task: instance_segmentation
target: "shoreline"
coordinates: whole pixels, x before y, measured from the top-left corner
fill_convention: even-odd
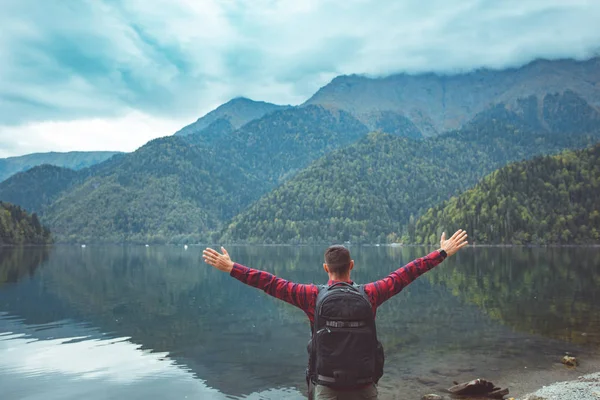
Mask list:
[[[595,351],[587,352],[579,352],[579,364],[576,368],[564,366],[561,362],[561,351],[552,354],[540,349],[540,357],[534,360],[528,354],[513,354],[503,358],[488,354],[459,352],[455,352],[444,355],[437,354],[431,355],[417,351],[413,354],[394,355],[389,358],[389,366],[379,385],[379,399],[384,400],[400,400],[404,393],[409,398],[420,399],[429,394],[435,395],[444,400],[454,399],[447,390],[455,382],[467,382],[478,378],[488,380],[498,387],[509,389],[509,394],[502,398],[506,400],[600,400],[600,353]],[[581,397],[581,385],[593,385],[588,393],[597,393],[596,397]],[[580,378],[589,376],[597,382],[582,382]]]
[[[46,244],[0,244],[0,247],[26,247],[79,246],[82,244],[93,246],[120,246],[143,247],[148,244],[150,248],[162,246],[169,247],[179,247],[185,245],[186,243],[170,243],[172,242],[158,243],[128,242],[80,241],[82,242],[59,241]],[[468,248],[600,248],[600,243],[586,244],[485,244],[469,243]],[[300,247],[323,246],[329,246],[331,242],[324,242],[322,243],[303,243],[299,244],[281,243],[222,243],[218,244],[210,243],[187,243],[188,247],[239,246],[274,247]],[[384,244],[376,243],[343,243],[347,246],[399,248],[428,248],[437,249],[439,246],[428,244],[400,244],[388,243]]]
[[[596,400],[600,399],[600,371],[580,376],[576,379],[556,382],[541,388],[533,392],[520,397],[515,398],[515,400],[591,400]]]

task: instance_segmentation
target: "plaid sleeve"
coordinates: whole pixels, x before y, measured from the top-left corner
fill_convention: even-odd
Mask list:
[[[430,270],[439,264],[445,259],[445,255],[436,250],[428,255],[424,257],[417,259],[393,272],[385,278],[365,285],[364,290],[370,298],[373,305],[377,307],[398,293],[421,275]]]
[[[242,282],[255,288],[262,289],[265,293],[298,307],[306,312],[313,306],[314,298],[318,292],[318,288],[312,284],[300,284],[291,282],[275,276],[267,272],[246,267],[240,264],[235,263],[230,275]]]

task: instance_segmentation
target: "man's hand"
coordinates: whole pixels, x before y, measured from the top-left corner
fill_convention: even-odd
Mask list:
[[[446,236],[444,231],[442,234],[440,244],[441,249],[447,253],[447,256],[451,256],[457,252],[460,249],[468,244],[467,239],[467,232],[459,228],[450,239],[446,240],[445,238]]]
[[[230,273],[233,268],[234,263],[230,258],[228,253],[224,247],[221,247],[223,254],[221,254],[215,250],[210,248],[206,248],[203,252],[203,257],[205,262],[214,267],[220,270],[225,272]]]

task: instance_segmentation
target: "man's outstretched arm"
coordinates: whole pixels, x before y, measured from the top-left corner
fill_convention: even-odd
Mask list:
[[[424,257],[417,259],[397,270],[393,272],[385,278],[365,285],[365,290],[374,305],[378,306],[390,298],[398,293],[421,275],[430,270],[439,264],[447,257],[451,256],[468,244],[466,231],[458,230],[450,239],[446,240],[444,231],[441,237],[440,245],[440,249],[433,252]]]
[[[246,284],[263,290],[268,294],[298,307],[306,311],[310,306],[310,302],[314,300],[314,295],[317,291],[317,287],[314,285],[297,284],[275,276],[267,272],[250,268],[233,262],[225,248],[221,247],[222,254],[210,248],[206,248],[203,252],[203,257],[206,263],[224,272],[228,273],[233,277]]]

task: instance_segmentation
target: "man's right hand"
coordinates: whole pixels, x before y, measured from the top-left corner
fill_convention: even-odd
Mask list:
[[[445,240],[445,232],[442,233],[440,244],[441,249],[447,253],[447,256],[451,256],[459,250],[467,245],[468,245],[467,238],[467,232],[461,229],[457,230],[449,240]]]
[[[203,257],[206,263],[220,270],[225,272],[230,273],[233,268],[234,264],[225,248],[221,246],[222,254],[210,248],[206,248],[203,252]]]

